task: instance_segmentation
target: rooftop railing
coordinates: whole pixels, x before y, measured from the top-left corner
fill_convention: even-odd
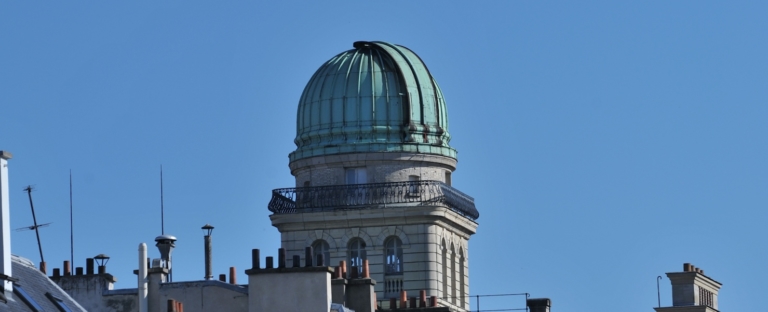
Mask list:
[[[479,217],[479,213],[475,207],[473,198],[439,181],[408,181],[406,182],[398,182],[340,185],[276,189],[272,191],[272,197],[268,205],[269,210],[276,214],[285,214],[307,212],[373,208],[389,204],[442,205],[470,219],[474,220]]]

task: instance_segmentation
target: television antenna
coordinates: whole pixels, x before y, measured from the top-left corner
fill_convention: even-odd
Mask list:
[[[51,222],[47,223],[44,223],[44,224],[28,226],[28,227],[17,228],[16,231],[23,231],[30,230],[34,230],[41,227],[46,227],[51,224],[53,223]]]
[[[43,253],[40,240],[39,232],[38,228],[44,226],[50,224],[50,223],[39,225],[37,223],[31,193],[33,189],[34,188],[30,185],[23,189],[28,193],[28,195],[34,223],[33,226],[29,227],[30,230],[33,229],[35,230],[37,239],[38,246],[41,258],[41,263],[45,262],[44,260]]]

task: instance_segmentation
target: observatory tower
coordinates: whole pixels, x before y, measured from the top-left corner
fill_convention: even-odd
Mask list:
[[[320,67],[307,83],[299,102],[297,117],[296,150],[289,154],[291,174],[296,178],[296,187],[274,190],[269,205],[271,222],[281,233],[282,245],[289,255],[304,255],[305,246],[312,246],[316,257],[322,254],[326,265],[336,265],[342,260],[347,262],[349,272],[362,267],[364,260],[368,260],[371,277],[378,282],[375,287],[378,300],[397,297],[403,289],[412,297],[421,290],[438,297],[439,304],[469,311],[468,239],[476,232],[479,214],[474,205],[474,199],[451,186],[451,175],[457,165],[456,150],[449,146],[448,117],[442,92],[421,58],[407,47],[383,42],[355,42],[352,49],[336,55]]]

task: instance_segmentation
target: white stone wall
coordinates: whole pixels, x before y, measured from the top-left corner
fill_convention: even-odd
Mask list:
[[[356,154],[321,156],[297,161],[291,164],[292,173],[296,179],[296,187],[302,187],[308,180],[310,186],[342,185],[346,183],[345,169],[366,167],[367,183],[396,182],[408,181],[410,176],[418,176],[420,180],[432,180],[446,182],[446,173],[454,172],[456,163],[455,159],[439,156],[417,154],[395,153],[389,154],[372,153],[368,154]]]
[[[330,261],[326,260],[326,265],[337,266],[340,261],[347,261],[347,246],[352,239],[359,238],[365,242],[371,277],[377,281],[375,288],[378,300],[388,299],[396,294],[385,294],[385,285],[390,281],[400,279],[409,297],[418,296],[420,290],[426,290],[428,296],[438,296],[440,304],[469,311],[469,300],[451,299],[443,300],[444,296],[454,296],[453,286],[456,290],[455,296],[460,297],[469,293],[468,249],[468,239],[476,230],[478,224],[442,206],[423,206],[418,203],[405,204],[390,204],[361,209],[274,215],[270,216],[273,224],[281,232],[282,246],[287,252],[287,265],[291,267],[293,255],[299,255],[304,263],[304,248],[321,239],[327,242],[330,248]],[[409,181],[411,176],[418,176],[421,181],[432,180],[446,183],[446,175],[456,170],[456,159],[442,156],[413,153],[352,153],[346,154],[321,156],[297,160],[290,163],[291,173],[296,177],[296,186],[321,186],[346,184],[346,169],[364,167],[368,183],[398,182]],[[403,275],[385,275],[385,240],[396,235],[403,243]],[[449,250],[453,245],[455,254],[453,263],[447,264],[448,272],[443,272],[441,241],[446,241]],[[447,278],[448,293],[443,293],[443,281]]]
[[[249,312],[326,312],[330,310],[331,296],[330,272],[316,271],[312,272],[282,272],[249,274]],[[229,311],[223,309],[218,311]]]
[[[375,291],[379,300],[391,298],[385,292],[385,283],[390,278],[402,278],[404,287],[409,297],[418,296],[419,290],[426,290],[428,296],[438,296],[441,304],[469,311],[469,301],[464,299],[464,307],[461,307],[462,300],[443,300],[442,283],[443,274],[448,275],[448,295],[452,297],[451,278],[456,278],[456,296],[464,296],[469,293],[469,277],[467,252],[469,235],[473,234],[475,224],[469,220],[468,227],[458,226],[443,217],[435,218],[416,217],[430,215],[427,211],[450,216],[454,221],[467,220],[447,209],[440,207],[421,207],[401,209],[379,209],[307,213],[303,214],[300,225],[294,222],[275,222],[275,219],[297,217],[296,215],[283,215],[273,216],[273,222],[281,231],[282,247],[286,249],[288,266],[292,266],[292,255],[299,255],[304,263],[304,248],[321,239],[327,242],[330,248],[330,266],[338,266],[340,261],[347,261],[348,243],[355,238],[361,238],[366,244],[367,257],[372,278],[377,281]],[[404,274],[400,276],[384,276],[385,260],[384,242],[392,236],[398,237],[403,245],[403,266]],[[454,263],[449,266],[450,272],[442,272],[442,248],[440,244],[444,239],[450,248],[452,244],[457,253]],[[464,294],[459,294],[461,282],[459,265],[461,257],[458,252],[463,252]],[[400,217],[384,217],[382,210],[390,212],[400,211]],[[323,220],[326,222],[313,222],[313,220]],[[349,227],[341,227],[344,223]],[[405,215],[411,213],[415,216]]]

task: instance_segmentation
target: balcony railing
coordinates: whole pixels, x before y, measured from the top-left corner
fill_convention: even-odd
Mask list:
[[[409,181],[405,182],[397,182],[341,185],[276,189],[272,191],[272,197],[268,205],[269,210],[276,214],[284,214],[308,212],[371,208],[389,204],[442,205],[468,218],[474,220],[479,217],[479,213],[475,207],[473,198],[439,181]]]

